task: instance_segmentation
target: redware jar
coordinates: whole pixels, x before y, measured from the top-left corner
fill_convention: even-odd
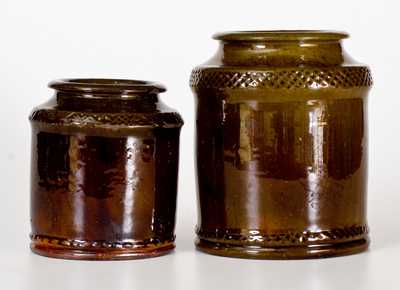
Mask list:
[[[323,257],[356,253],[366,250],[369,242],[366,214],[367,168],[367,96],[372,83],[369,68],[356,62],[345,53],[341,44],[348,35],[344,33],[320,31],[250,31],[221,33],[214,36],[220,43],[217,53],[209,61],[193,70],[190,83],[197,102],[197,160],[199,211],[196,245],[199,249],[211,254],[249,258],[263,258],[280,259]]]
[[[34,109],[30,117],[32,128],[31,227],[31,248],[35,253],[55,258],[109,260],[116,259],[127,259],[157,256],[168,252],[174,248],[174,235],[180,129],[183,123],[178,113],[164,105],[157,96],[166,90],[163,86],[152,82],[129,80],[99,79],[70,79],[52,82],[49,86],[57,91],[50,101]]]

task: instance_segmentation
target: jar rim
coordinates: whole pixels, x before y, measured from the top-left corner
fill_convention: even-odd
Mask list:
[[[252,42],[259,41],[305,41],[309,40],[318,41],[337,41],[349,37],[348,33],[340,31],[326,30],[255,30],[253,31],[233,31],[219,32],[213,35],[213,39],[224,41],[248,41]]]
[[[124,79],[100,78],[72,78],[68,79],[60,79],[52,81],[48,84],[49,87],[58,91],[67,92],[101,93],[120,94],[138,94],[142,93],[151,94],[158,94],[166,91],[166,87],[163,85],[156,82],[140,80]]]

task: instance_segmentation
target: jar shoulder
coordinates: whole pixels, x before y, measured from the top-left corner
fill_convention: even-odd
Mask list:
[[[29,120],[34,123],[36,122],[44,124],[60,126],[85,127],[102,127],[106,128],[119,127],[179,127],[183,126],[183,119],[177,111],[167,106],[160,101],[152,108],[148,108],[144,110],[129,109],[129,107],[125,107],[120,110],[109,110],[105,109],[97,110],[73,110],[58,106],[56,100],[52,99],[50,101],[34,108],[29,116]]]
[[[300,89],[345,88],[368,87],[372,86],[372,79],[369,67],[353,59],[343,48],[340,42],[336,41],[328,42],[312,42],[308,43],[296,42],[278,42],[267,43],[235,42],[222,43],[213,57],[203,64],[194,68],[191,75],[190,84],[192,88],[204,87],[209,88],[227,88],[231,89],[242,88]]]

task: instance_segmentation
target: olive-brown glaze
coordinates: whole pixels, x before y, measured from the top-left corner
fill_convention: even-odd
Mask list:
[[[180,129],[183,123],[179,114],[164,105],[158,98],[158,93],[165,91],[164,87],[154,83],[139,81],[96,79],[77,79],[52,82],[49,87],[56,89],[56,95],[47,103],[33,110],[30,118],[32,126],[31,233],[31,248],[35,253],[56,258],[108,260],[115,259],[127,259],[156,256],[166,253],[174,248],[174,235]]]
[[[221,42],[218,51],[210,61],[194,69],[191,76],[191,86],[197,100],[197,160],[199,211],[196,246],[207,253],[234,257],[280,259],[324,257],[356,253],[367,249],[369,241],[366,216],[367,146],[367,94],[372,83],[369,68],[353,62],[342,49],[341,40],[348,36],[344,33],[317,31],[255,31],[223,33],[214,36]]]

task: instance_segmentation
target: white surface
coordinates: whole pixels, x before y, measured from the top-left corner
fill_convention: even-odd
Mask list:
[[[398,1],[347,1],[230,1],[226,0],[170,1],[112,1],[0,0],[0,7],[0,151],[0,289],[44,290],[49,289],[225,289],[399,289],[398,279],[400,255],[400,176],[399,131],[400,101],[399,88],[400,48],[399,35],[400,21]],[[215,32],[224,30],[265,29],[295,29],[334,29],[348,31],[352,37],[344,43],[349,53],[372,67],[375,83],[370,100],[370,168],[369,213],[372,241],[371,250],[365,254],[322,260],[294,261],[254,261],[215,257],[195,252],[192,242],[196,211],[193,153],[193,98],[187,83],[191,68],[209,58],[216,50],[216,42],[209,37]],[[46,86],[48,81],[62,77],[117,77],[156,80],[165,84],[169,90],[162,98],[181,112],[186,122],[182,132],[177,235],[177,250],[169,256],[146,260],[115,262],[79,262],[48,259],[33,255],[28,251],[29,213],[29,178],[30,130],[27,117],[32,107],[48,99],[51,92]]]

